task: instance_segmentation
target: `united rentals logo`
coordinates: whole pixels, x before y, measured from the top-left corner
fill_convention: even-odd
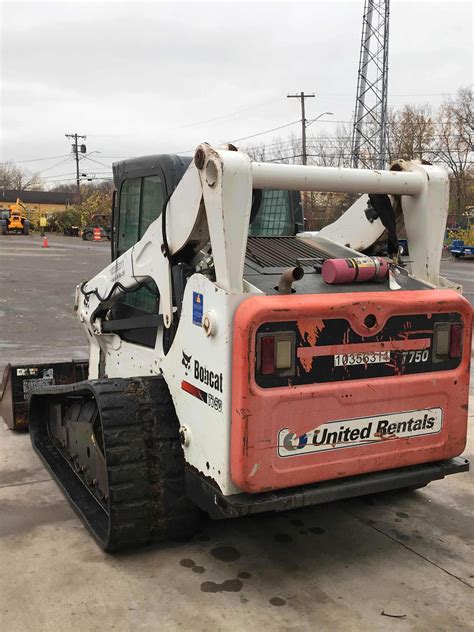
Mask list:
[[[434,408],[349,420],[345,420],[323,423],[316,428],[301,435],[291,431],[287,428],[280,430],[278,437],[278,454],[282,457],[294,456],[330,450],[376,444],[386,440],[435,434],[441,431],[443,414],[441,408]]]

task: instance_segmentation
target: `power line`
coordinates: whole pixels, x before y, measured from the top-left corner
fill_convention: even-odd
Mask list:
[[[50,160],[58,158],[63,158],[67,156],[67,157],[70,155],[61,155],[59,156],[54,156],[50,157],[38,158],[26,160],[16,161],[11,160],[1,161],[9,164],[21,164],[40,161]]]
[[[245,137],[240,138],[232,140],[228,142],[234,143],[237,142],[258,136],[291,126],[295,124],[300,122],[300,120],[297,120],[292,122],[267,130]],[[178,152],[181,153],[187,153],[187,151],[195,151],[193,150],[188,150],[185,152]]]
[[[48,170],[53,169],[69,161],[69,154],[66,159],[60,161],[49,167],[45,168],[38,172],[36,173],[41,174]]]
[[[111,168],[111,166],[96,160],[97,159],[91,159],[90,157],[86,156],[84,156],[84,159],[100,165],[104,167],[112,169]]]
[[[77,179],[74,177],[70,177],[68,178],[61,178],[57,180],[49,180],[45,183],[48,185],[59,184],[67,182],[73,182]],[[113,177],[101,176],[92,176],[87,180],[93,181],[97,181],[108,180],[113,181]]]
[[[63,176],[70,176],[75,174],[75,172],[67,172],[69,173],[61,174],[56,174],[42,177],[43,180],[48,180],[53,179],[60,178]]]
[[[418,96],[452,96],[456,93],[450,92],[444,93],[390,93],[390,97],[397,97]],[[317,93],[321,96],[335,96],[340,97],[353,96],[349,93]]]
[[[250,106],[240,109],[230,113],[214,117],[210,119],[195,122],[182,126],[182,128],[185,128],[197,126],[204,124],[213,122],[219,120],[226,119],[241,113],[247,112],[251,110],[257,109],[275,101],[272,99]]]
[[[130,155],[115,156],[109,155],[105,155],[101,153],[101,156],[105,158],[120,159],[126,159],[130,157]]]

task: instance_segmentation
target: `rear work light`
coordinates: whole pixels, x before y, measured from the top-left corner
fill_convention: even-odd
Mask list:
[[[273,332],[271,333],[259,334],[257,337],[257,367],[261,375],[271,375],[290,376],[295,374],[295,336],[294,332]]]
[[[434,330],[433,349],[433,360],[439,362],[449,358],[453,359],[461,357],[462,353],[463,325],[460,323],[445,323],[437,323]]]

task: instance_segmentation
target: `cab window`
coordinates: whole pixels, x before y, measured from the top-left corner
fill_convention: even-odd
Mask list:
[[[139,178],[130,178],[123,181],[120,191],[119,206],[117,257],[121,255],[139,241],[151,224],[161,213],[165,196],[164,186],[161,178],[157,175],[152,175]],[[129,318],[146,314],[156,314],[158,310],[158,298],[143,287],[134,292],[123,295],[116,304],[114,318]],[[121,335],[124,339],[144,344],[148,346],[153,346],[156,335],[156,329],[144,331],[138,329],[124,331]],[[148,280],[148,286],[157,291],[154,281]]]
[[[119,217],[118,256],[122,254],[138,241],[139,218],[140,210],[141,178],[132,178],[124,181],[121,188],[120,194]]]
[[[290,195],[290,191],[278,190],[263,190],[261,206],[259,211],[249,230],[249,234],[253,236],[285,236],[294,234],[294,222]]]
[[[158,175],[142,178],[141,205],[139,231],[139,238],[142,237],[150,225],[161,213],[164,201],[164,193],[162,183]]]
[[[119,210],[118,244],[117,255],[119,256],[139,241],[153,221],[160,215],[165,197],[162,181],[158,175],[146,176],[148,177],[126,179],[123,183],[120,191]]]

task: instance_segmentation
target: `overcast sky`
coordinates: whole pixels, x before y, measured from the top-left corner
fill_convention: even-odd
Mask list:
[[[116,159],[136,155],[192,150],[200,141],[218,143],[244,137],[297,120],[300,114],[298,100],[285,98],[287,94],[300,91],[315,92],[316,98],[307,101],[308,119],[328,110],[334,113],[333,121],[351,119],[355,98],[363,0],[350,1],[185,3],[179,2],[63,2],[1,2],[1,117],[0,160],[20,161],[59,156],[48,160],[21,163],[22,167],[42,172],[46,183],[73,177],[73,161],[67,158],[71,146],[63,134],[73,132],[87,134],[87,150],[100,152],[89,157],[108,166]],[[389,71],[389,105],[398,107],[406,102],[440,104],[444,94],[454,94],[459,87],[472,84],[472,3],[450,0],[442,2],[391,0]],[[278,135],[284,139],[298,125],[258,137],[254,140],[269,143]],[[107,168],[89,160],[82,163],[81,170],[97,175],[107,172]],[[317,123],[310,129],[332,133],[335,123]]]

